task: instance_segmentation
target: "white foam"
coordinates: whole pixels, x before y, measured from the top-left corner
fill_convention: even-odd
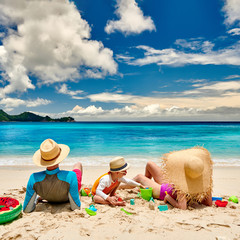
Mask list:
[[[67,166],[72,165],[77,162],[81,162],[84,166],[108,166],[109,162],[113,158],[117,156],[86,156],[84,157],[69,157],[62,162],[61,165],[63,165]],[[35,165],[32,161],[32,156],[0,156],[0,166],[4,166],[25,165]],[[162,162],[161,161],[160,157],[152,157],[134,156],[130,155],[128,156],[124,156],[125,160],[130,164],[133,166],[140,167],[144,167],[148,161],[152,161],[160,164]],[[240,158],[215,158],[214,160],[213,158],[214,166],[240,166]]]

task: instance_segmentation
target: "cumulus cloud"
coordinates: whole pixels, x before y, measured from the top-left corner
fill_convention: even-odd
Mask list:
[[[209,64],[216,65],[229,65],[240,66],[240,41],[231,46],[230,47],[214,51],[212,49],[213,45],[209,42],[203,42],[200,46],[198,45],[197,49],[202,51],[190,51],[185,49],[179,50],[172,48],[164,49],[160,50],[152,48],[148,46],[141,45],[136,48],[143,51],[144,51],[144,58],[127,59],[126,56],[122,57],[122,61],[123,61],[130,65],[134,65],[141,66],[151,64],[156,64],[160,66],[162,65],[173,66],[178,67],[176,66],[193,65],[205,65]],[[188,48],[193,45],[189,44]],[[121,56],[118,57],[121,61],[121,57]],[[184,42],[184,43],[186,47],[186,42]],[[184,47],[183,43],[181,46]]]
[[[58,88],[57,86],[56,88],[58,92],[59,93],[67,95],[69,95],[74,99],[82,99],[84,98],[76,95],[81,94],[84,92],[81,90],[74,90],[76,91],[69,90],[67,84],[63,84]]]
[[[4,107],[4,108],[9,110],[10,109],[15,108],[20,106],[35,107],[42,105],[47,105],[51,103],[51,101],[46,99],[38,98],[34,100],[25,100],[14,98],[4,98],[0,100],[0,105]]]
[[[25,92],[29,89],[35,89],[35,87],[31,82],[29,78],[26,74],[27,71],[25,67],[21,64],[19,63],[21,62],[23,58],[21,56],[17,56],[9,61],[10,55],[3,46],[0,46],[0,71],[3,71],[1,75],[5,81],[8,81],[9,83],[6,87],[2,88],[0,88],[0,98],[6,97],[5,96],[5,95],[16,91],[21,92]]]
[[[135,0],[117,0],[116,10],[115,12],[116,14],[119,18],[119,20],[112,20],[108,21],[105,30],[108,34],[112,33],[116,31],[119,31],[127,35],[132,34],[139,34],[142,32],[147,30],[150,31],[156,30],[154,23],[151,18],[152,17],[147,16],[149,17],[144,16],[143,12],[142,11],[137,4]]]
[[[169,108],[163,108],[158,104],[152,104],[144,107],[140,106],[125,106],[121,108],[105,109],[92,105],[85,108],[77,105],[73,109],[63,113],[59,114],[44,113],[43,115],[48,115],[52,117],[60,117],[68,115],[74,117],[78,121],[107,121],[111,120],[115,121],[122,120],[127,120],[131,121],[140,120],[144,121],[149,120],[159,120],[157,121],[166,120],[182,120],[186,119],[191,120],[198,120],[203,119],[207,120],[220,119],[238,119],[240,114],[239,113],[240,107],[217,107],[201,109],[202,108],[194,108],[173,106]]]
[[[100,107],[98,108],[93,105],[89,106],[86,108],[81,107],[77,105],[73,108],[72,112],[75,114],[93,115],[100,114],[104,112],[102,108]]]
[[[240,114],[240,81],[230,81],[210,83],[199,81],[198,82],[192,81],[192,89],[188,91],[169,93],[163,96],[159,95],[149,97],[117,93],[101,93],[87,96],[84,98],[88,98],[93,102],[109,102],[122,105],[123,103],[127,105],[120,107],[115,107],[108,109],[106,109],[92,105],[85,107],[76,105],[73,109],[63,113],[57,114],[45,113],[45,114],[55,118],[65,116],[71,116],[80,121],[123,121],[121,120],[130,121],[142,120],[145,121],[152,120],[156,121],[167,120],[165,121],[174,120],[239,120]]]
[[[239,26],[240,24],[240,5],[238,0],[225,0],[225,4],[223,8],[223,10],[225,13],[225,24],[230,25],[237,23]]]
[[[2,25],[9,29],[8,33],[2,40],[3,45],[0,48],[0,70],[3,71],[5,80],[9,84],[0,92],[7,94],[17,91],[25,92],[28,89],[34,89],[34,86],[29,77],[31,75],[37,77],[39,84],[51,84],[88,76],[99,78],[109,74],[115,74],[117,71],[117,65],[113,58],[113,54],[112,50],[105,48],[101,42],[94,40],[90,40],[91,36],[91,29],[88,23],[81,16],[73,2],[62,0],[47,1],[43,0],[36,1],[20,0],[16,1],[12,0],[4,0],[0,2],[0,20]]]

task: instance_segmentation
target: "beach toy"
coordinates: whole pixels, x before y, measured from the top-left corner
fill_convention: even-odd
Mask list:
[[[229,203],[226,201],[224,201],[216,200],[215,205],[219,207],[227,207],[225,206]]]
[[[238,203],[239,202],[238,198],[236,196],[232,196],[230,197],[229,197],[228,201],[233,201],[231,202]]]
[[[152,201],[154,203],[155,202],[153,197],[151,197],[149,201]]]
[[[80,192],[81,196],[87,196],[87,193],[83,190],[85,189],[81,189]]]
[[[134,214],[127,211],[123,208],[119,209],[124,212],[128,215],[131,215]]]
[[[19,216],[22,211],[22,206],[19,202],[18,200],[12,198],[6,197],[1,197],[0,200],[0,224],[2,224],[13,220]]]
[[[214,201],[218,200],[222,201],[222,197],[212,197],[212,201]]]
[[[85,210],[87,213],[88,214],[91,216],[95,216],[96,215],[96,211],[94,211],[88,208],[85,208]]]
[[[94,205],[90,205],[89,208],[91,210],[95,212],[97,211],[96,207]]]
[[[118,197],[118,201],[122,202],[124,200],[120,197]]]
[[[89,188],[83,188],[83,190],[82,188],[80,192],[81,196],[90,196],[88,195],[92,193],[91,192]]]
[[[141,197],[146,200],[149,201],[150,201],[150,200],[152,196],[152,188],[145,188],[147,189],[142,188],[140,189],[141,195]]]
[[[159,205],[158,207],[159,211],[167,211],[168,210],[168,206],[166,205]]]
[[[130,205],[135,205],[135,203],[134,199],[130,199]]]

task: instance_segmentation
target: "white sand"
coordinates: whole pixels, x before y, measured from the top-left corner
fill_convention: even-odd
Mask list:
[[[226,208],[208,207],[197,205],[186,210],[173,209],[169,204],[169,210],[161,213],[157,208],[161,201],[155,200],[155,210],[150,210],[148,202],[137,197],[137,189],[125,190],[118,191],[118,194],[127,201],[127,206],[123,208],[134,213],[133,215],[128,215],[119,209],[122,207],[113,207],[95,204],[97,211],[97,216],[89,216],[84,209],[92,204],[91,197],[81,197],[82,205],[81,210],[71,211],[69,204],[64,204],[52,205],[45,203],[38,204],[34,212],[27,214],[23,213],[19,218],[10,223],[4,225],[0,225],[0,240],[11,239],[45,239],[119,239],[180,239],[192,239],[196,240],[201,239],[240,239],[240,204],[229,203]],[[25,188],[30,174],[34,171],[40,171],[44,169],[34,167],[1,167],[0,172],[0,196],[7,196],[17,198],[22,204],[25,196],[24,186]],[[233,194],[240,199],[240,167],[214,167],[213,178],[213,196],[222,197],[226,199]],[[105,168],[93,168],[89,167],[84,169],[83,182],[83,186],[91,187],[95,179],[108,170]],[[138,173],[144,173],[144,168],[132,168],[129,169],[127,177],[132,178]],[[130,198],[135,198],[135,206],[130,205]],[[61,168],[70,170],[69,166]]]

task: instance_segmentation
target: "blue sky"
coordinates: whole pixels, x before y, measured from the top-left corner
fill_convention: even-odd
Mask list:
[[[70,1],[56,0],[50,1],[0,0],[0,108],[11,114],[17,114],[26,111],[53,117],[71,116],[80,121],[172,121],[211,120],[235,121],[240,119],[240,0],[170,0],[99,0],[95,1],[87,0]]]

